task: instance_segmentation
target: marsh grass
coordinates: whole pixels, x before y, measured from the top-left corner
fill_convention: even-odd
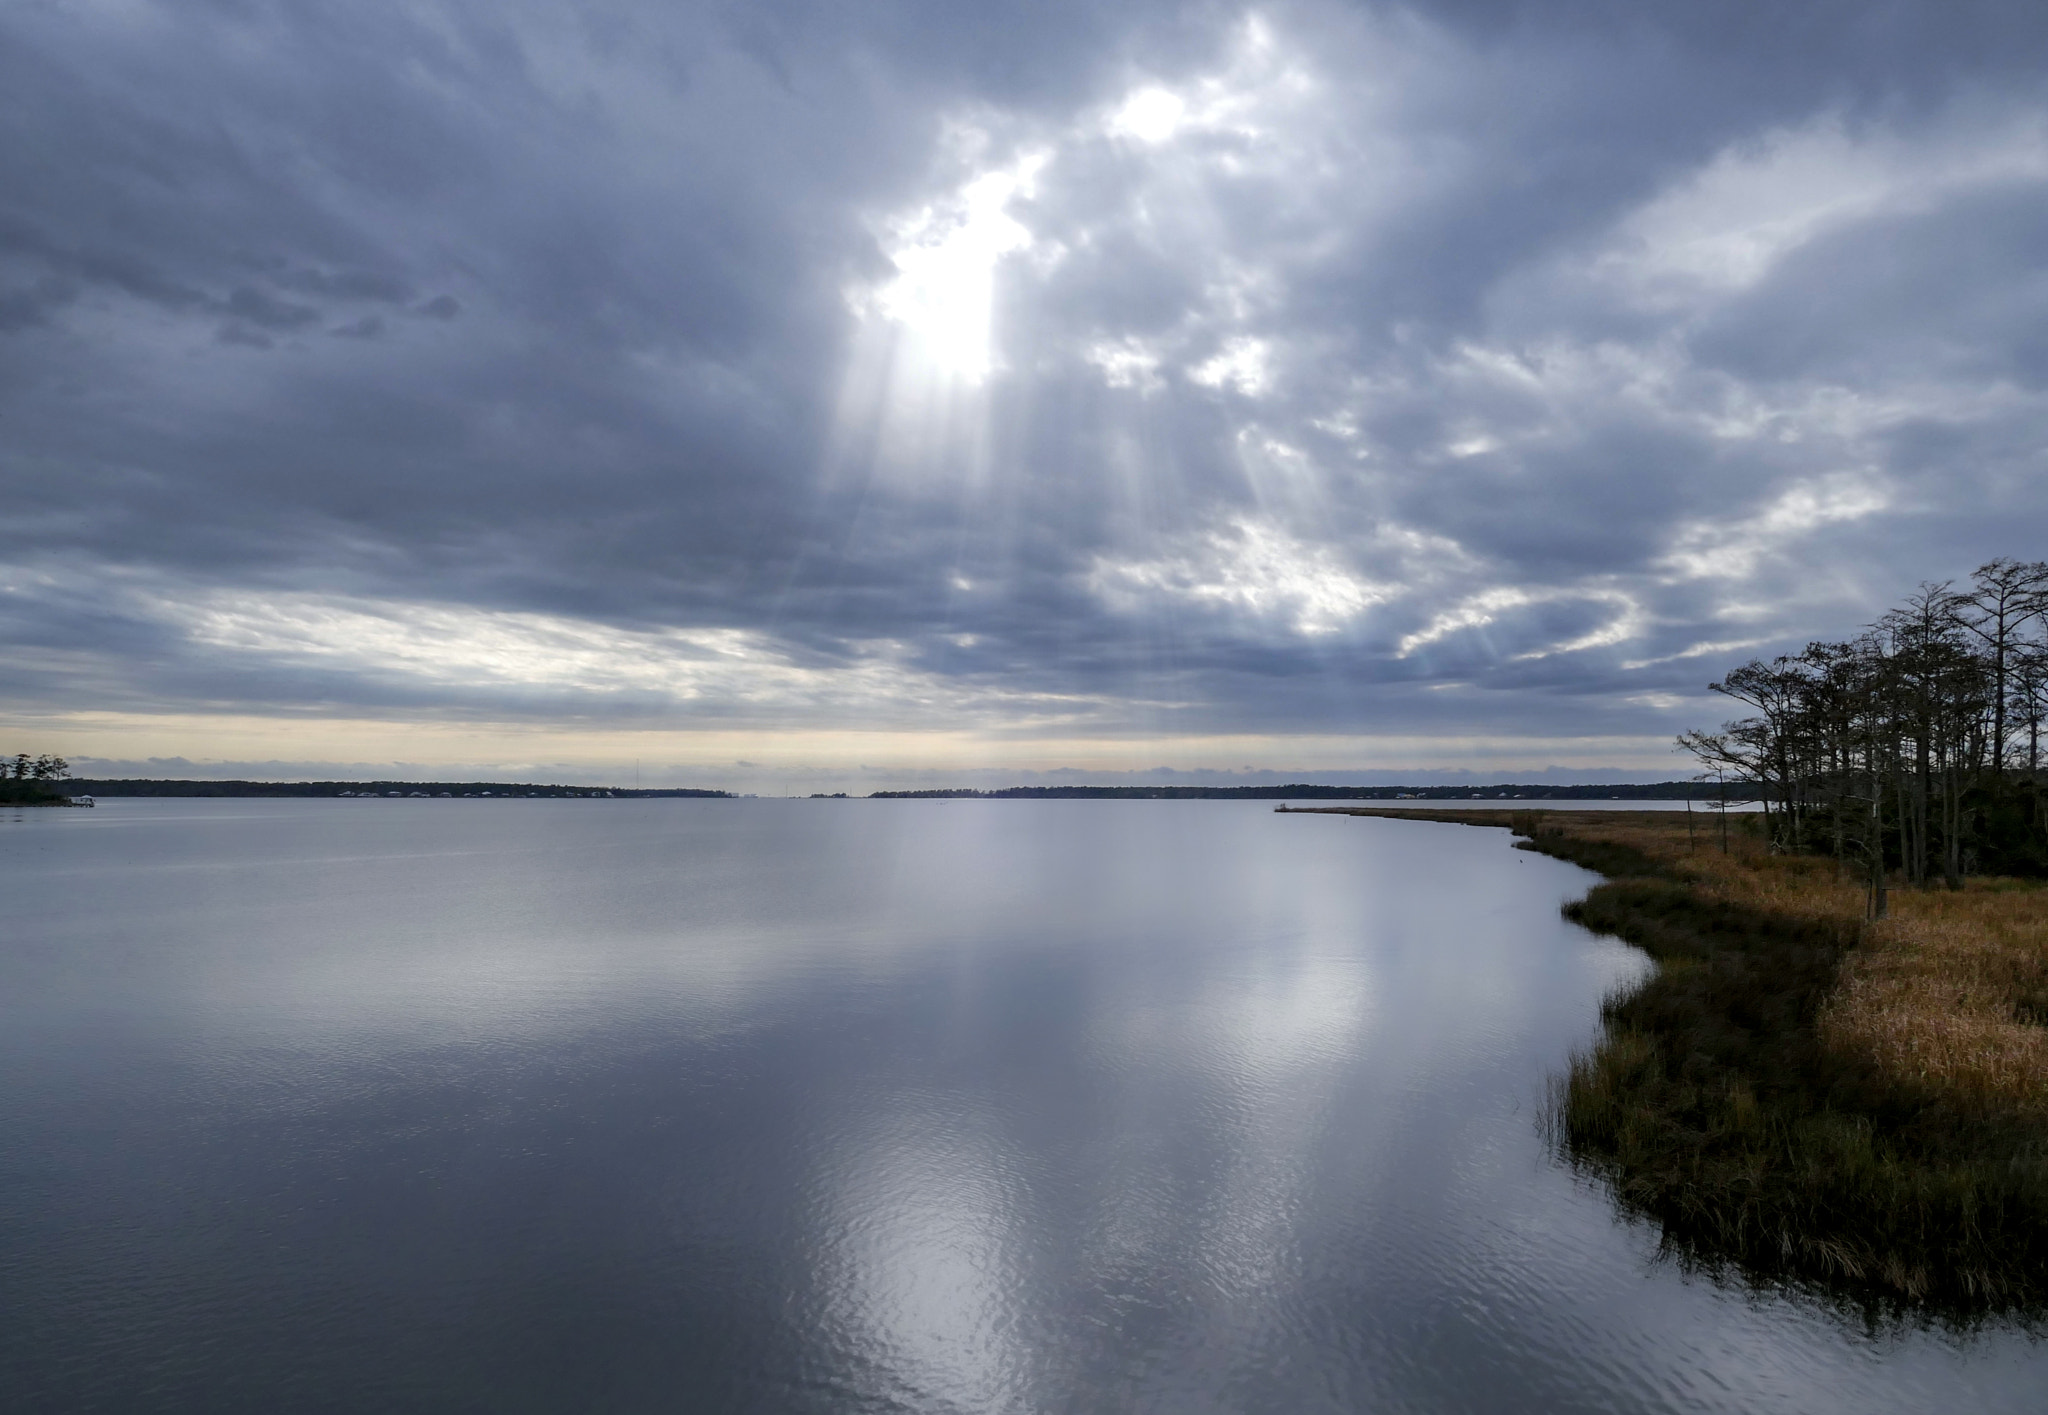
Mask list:
[[[1659,1223],[1665,1247],[1690,1264],[1759,1281],[1799,1281],[1860,1302],[1890,1303],[1960,1319],[1992,1312],[2040,1313],[2048,1299],[2048,888],[2009,880],[1971,880],[1961,893],[1893,891],[1890,919],[1866,923],[1864,889],[1825,859],[1771,855],[1754,835],[1703,828],[1671,813],[1429,812],[1426,818],[1513,827],[1525,847],[1575,862],[1610,877],[1564,911],[1580,923],[1643,947],[1661,966],[1641,984],[1604,1002],[1602,1039],[1553,1082],[1550,1131],[1568,1160],[1605,1181],[1625,1208]]]

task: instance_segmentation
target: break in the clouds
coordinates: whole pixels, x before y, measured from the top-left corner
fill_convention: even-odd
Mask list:
[[[1702,685],[1736,660],[1853,629],[1914,583],[2045,550],[2048,390],[2048,12],[2030,4],[1257,6],[714,5],[51,0],[0,13],[0,625],[15,729],[84,756],[349,761],[829,764],[834,769],[1666,768],[1669,733],[1716,717]]]

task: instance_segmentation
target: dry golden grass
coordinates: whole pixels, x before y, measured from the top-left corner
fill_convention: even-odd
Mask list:
[[[1893,893],[1892,918],[1867,927],[1862,946],[1845,956],[1838,989],[1819,1017],[1819,1033],[1830,1047],[1864,1058],[1886,1075],[1967,1108],[2048,1113],[2048,1028],[2040,1025],[2048,967],[2048,889],[2003,887],[2005,881],[1970,881],[1963,893]]]
[[[2009,879],[1970,879],[1964,891],[1889,889],[1889,919],[1863,925],[1859,947],[1845,953],[1837,987],[1818,1019],[1818,1033],[1829,1048],[1872,1064],[1889,1080],[1961,1108],[2009,1113],[2016,1109],[2048,1113],[2048,1002],[2048,888]],[[1862,880],[1838,872],[1831,860],[1768,854],[1755,837],[1731,832],[1729,854],[1721,855],[1718,832],[1709,824],[1694,842],[1667,817],[1635,815],[1610,824],[1573,812],[1571,822],[1557,822],[1573,834],[1630,845],[1681,873],[1705,896],[1786,916],[1858,921],[1868,900]]]
[[[1963,892],[1892,889],[1890,919],[1866,923],[1864,881],[1825,858],[1774,855],[1736,821],[1724,854],[1718,822],[1677,813],[1406,811],[1351,807],[1340,811],[1513,827],[1537,849],[1610,876],[1565,912],[1589,927],[1628,939],[1664,964],[1638,987],[1603,1003],[1603,1040],[1558,1078],[1552,1119],[1564,1154],[1610,1183],[1624,1209],[1659,1222],[1666,1244],[1717,1271],[1729,1263],[1757,1281],[1791,1278],[1947,1311],[1962,1318],[1992,1310],[2048,1311],[2048,1026],[2048,888],[2011,880],[1972,880]]]
[[[2048,887],[2028,881],[1972,878],[1962,892],[1890,888],[1888,920],[1862,924],[1860,945],[1845,954],[1837,987],[1818,1019],[1819,1034],[1829,1048],[1873,1065],[1887,1078],[1946,1103],[1980,1111],[2048,1113],[2048,952]],[[1682,812],[1515,812],[1522,833],[1545,827],[1582,839],[1627,846],[1686,879],[1704,897],[1793,918],[1861,922],[1868,904],[1864,882],[1825,858],[1769,854],[1760,838],[1735,824],[1724,855],[1717,821],[1696,813],[1689,830]],[[1444,812],[1472,823],[1506,823],[1501,812]]]

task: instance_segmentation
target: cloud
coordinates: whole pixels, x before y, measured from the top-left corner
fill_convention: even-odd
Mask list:
[[[1698,523],[1681,527],[1665,563],[1679,576],[1742,579],[1754,574],[1761,556],[1796,545],[1815,530],[1835,523],[1854,522],[1886,510],[1893,500],[1886,488],[1867,477],[1838,472],[1809,483],[1799,483],[1787,488],[1754,514],[1732,521]]]
[[[561,7],[372,0],[356,6],[16,7],[1,21],[0,372],[0,616],[16,722],[100,713],[308,723],[332,713],[575,723],[715,719],[738,730],[920,733],[953,719],[1000,743],[1109,740],[1492,741],[1663,737],[1699,715],[1698,686],[1734,657],[1855,630],[1918,580],[1950,578],[2048,533],[2048,291],[2037,257],[2048,228],[2036,6],[1823,5],[1763,34],[1702,6],[1611,22],[1604,7],[1444,1],[1407,7],[1040,6],[1028,14],[912,4]]]
[[[1209,533],[1184,553],[1137,563],[1098,562],[1089,578],[1096,594],[1131,616],[1152,613],[1156,599],[1175,600],[1292,629],[1301,636],[1314,637],[1339,632],[1371,607],[1399,595],[1399,586],[1363,580],[1326,547],[1305,543],[1272,525],[1241,519],[1223,530]]]

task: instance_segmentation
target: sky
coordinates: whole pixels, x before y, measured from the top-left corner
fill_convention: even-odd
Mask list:
[[[1733,715],[1705,686],[1742,661],[1855,632],[1922,581],[1962,578],[1990,557],[2048,555],[2048,6],[1971,0],[1747,4],[1457,0],[1409,5],[588,0],[10,0],[0,12],[0,747],[65,753],[87,775],[496,777],[777,791],[1073,781],[1657,780],[1688,773],[1671,736]]]

